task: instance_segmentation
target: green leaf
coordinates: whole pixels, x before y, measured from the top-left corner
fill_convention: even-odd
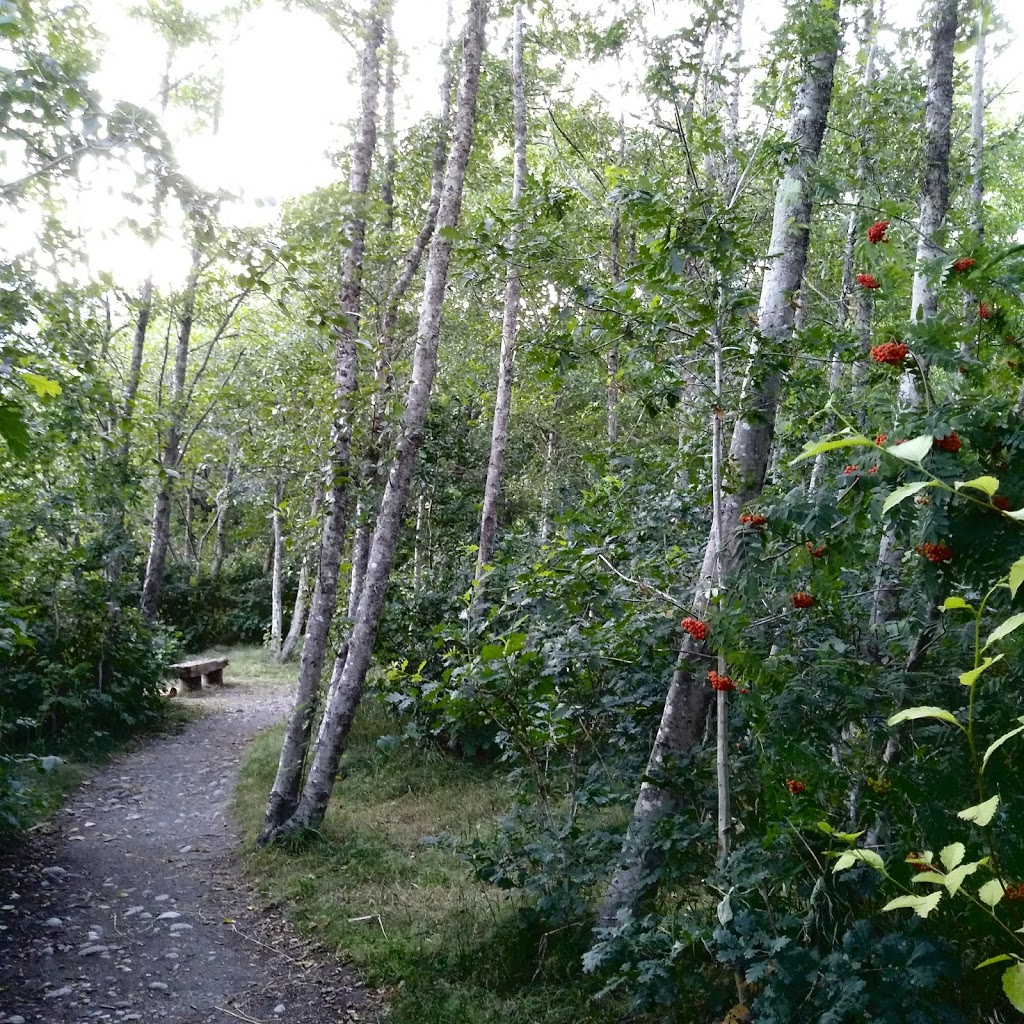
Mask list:
[[[964,809],[958,812],[957,816],[964,820],[972,822],[982,827],[987,826],[994,816],[999,804],[999,796],[995,795],[982,803]]]
[[[837,873],[851,867],[857,862],[857,858],[851,853],[845,853],[838,858],[833,868],[833,873]]]
[[[507,657],[517,653],[522,650],[527,639],[527,634],[523,633],[513,633],[506,638],[504,646],[504,652]]]
[[[1024,613],[1019,613],[1007,619],[996,628],[989,636],[985,645],[986,648],[998,640],[1008,635],[1024,624]]]
[[[976,872],[982,862],[978,862],[961,865],[948,873],[944,883],[950,895],[955,895],[962,885],[965,878],[970,875]]]
[[[990,666],[1003,659],[1003,655],[1001,654],[994,657],[984,659],[981,665],[976,668],[963,673],[958,677],[960,682],[966,686],[973,686],[982,673],[986,671]]]
[[[29,453],[29,434],[19,407],[11,403],[0,403],[0,435],[6,442],[13,456],[20,460],[26,458]]]
[[[1011,566],[1008,579],[1012,596],[1016,597],[1017,592],[1024,580],[1024,555]]]
[[[959,596],[952,596],[945,599],[941,607],[941,611],[946,611],[963,609],[967,610],[974,611],[974,607]]]
[[[493,644],[486,644],[481,651],[481,660],[485,662],[491,662],[503,659],[505,650],[503,645]]]
[[[987,905],[994,908],[1004,896],[1004,887],[1000,880],[994,878],[982,885],[979,889],[978,895],[980,900]]]
[[[20,371],[20,374],[25,382],[32,388],[39,397],[58,397],[62,392],[62,388],[58,383],[40,375],[27,371]]]
[[[904,461],[918,463],[931,451],[934,438],[930,433],[901,443],[886,447],[884,451]]]
[[[958,866],[962,862],[965,855],[966,849],[965,845],[960,842],[956,842],[947,846],[939,852],[939,856],[942,863],[946,870],[950,871]]]
[[[890,494],[884,503],[882,510],[883,514],[887,512],[908,497],[926,488],[936,486],[935,482],[931,481],[917,481],[900,486]]]
[[[1002,977],[1002,983],[1005,994],[1012,1005],[1024,1014],[1024,964],[1018,963],[1006,970]]]
[[[987,749],[983,757],[982,766],[982,772],[984,772],[988,762],[995,751],[1010,739],[1024,732],[1024,724],[998,737]],[[1018,721],[1024,721],[1024,719],[1018,719]]]
[[[869,866],[879,871],[884,872],[885,868],[884,862],[881,856],[872,850],[864,849],[854,850],[854,855],[859,860],[865,863]]]
[[[1014,958],[1008,954],[1000,954],[989,958],[977,965],[976,969],[980,969],[1001,962],[1010,961]]]
[[[898,897],[885,905],[882,909],[886,911],[904,908],[912,909],[919,917],[926,918],[936,908],[942,897],[942,892],[938,890],[926,896],[911,895]]]
[[[946,875],[932,871],[915,874],[911,880],[912,884],[921,884],[925,883],[934,884],[945,885],[946,881]]]
[[[790,465],[794,465],[799,462],[825,452],[842,448],[861,447],[875,447],[874,440],[862,435],[854,435],[842,439],[808,443],[797,457],[791,461]]]
[[[940,720],[957,726],[961,725],[952,713],[942,708],[931,706],[919,706],[904,710],[891,717],[887,724],[892,726],[908,720],[914,720],[928,718]]]
[[[994,477],[985,475],[968,481],[955,483],[956,490],[965,489],[970,489],[982,491],[989,497],[993,497],[997,493],[999,485],[999,480]]]

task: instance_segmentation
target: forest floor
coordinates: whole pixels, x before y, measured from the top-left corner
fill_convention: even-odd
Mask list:
[[[166,1021],[183,1024],[278,1021],[299,1024],[378,1020],[381,994],[365,987],[353,973],[297,933],[283,916],[280,904],[269,904],[246,884],[231,807],[235,777],[243,750],[254,735],[281,720],[289,708],[290,694],[284,678],[254,679],[244,656],[228,668],[227,685],[178,698],[205,711],[174,735],[150,742],[91,775],[57,815],[39,826],[0,859],[0,1021],[4,1024],[79,1024]]]

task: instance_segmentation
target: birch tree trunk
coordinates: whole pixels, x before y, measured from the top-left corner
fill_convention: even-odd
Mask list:
[[[951,128],[954,93],[954,53],[958,20],[958,0],[935,0],[932,11],[934,25],[925,99],[925,169],[919,208],[917,259],[913,281],[910,317],[912,323],[934,319],[938,309],[938,289],[925,264],[943,253],[937,239],[948,211]],[[871,618],[872,646],[876,648],[881,627],[898,616],[901,587],[902,550],[893,530],[885,530],[880,546],[879,570],[872,602]],[[914,371],[903,372],[899,388],[900,407],[912,409],[920,406],[921,394]],[[927,373],[927,364],[922,359],[919,371]]]
[[[384,598],[426,418],[430,393],[436,371],[441,314],[453,243],[450,237],[460,218],[464,180],[472,143],[488,6],[488,0],[470,0],[463,45],[461,76],[452,142],[437,223],[428,258],[412,374],[399,436],[372,543],[365,580],[349,642],[344,668],[329,693],[314,758],[297,809],[276,832],[276,836],[319,825],[326,811],[340,760],[361,695],[383,609]]]
[[[233,442],[228,458],[225,474],[224,484],[218,496],[217,505],[214,554],[211,570],[211,575],[217,578],[227,557],[227,541],[228,523],[231,507],[232,488],[234,483],[235,463],[237,452],[235,442]]]
[[[975,236],[975,243],[979,245],[984,241],[984,204],[985,88],[986,36],[986,5],[982,4],[978,14],[977,38],[975,47],[972,90],[971,143],[971,179],[970,200],[971,226]]]
[[[384,40],[384,26],[392,0],[373,0],[368,12],[360,75],[360,107],[348,189],[354,205],[347,230],[347,245],[340,278],[338,308],[342,318],[336,332],[335,357],[334,421],[332,427],[332,458],[328,508],[320,551],[319,567],[299,668],[294,706],[288,718],[276,778],[269,796],[261,841],[266,841],[294,811],[299,795],[315,707],[327,649],[329,631],[335,612],[341,556],[345,536],[351,448],[351,402],[356,384],[356,344],[362,297],[362,271],[366,226],[365,204],[369,189],[376,139],[380,68],[379,51]]]
[[[751,343],[752,356],[741,398],[742,413],[736,420],[730,449],[735,485],[723,498],[720,518],[710,533],[694,603],[694,614],[700,619],[708,607],[719,553],[715,535],[720,531],[726,546],[721,553],[722,577],[727,580],[742,566],[743,550],[737,536],[741,506],[761,493],[770,456],[783,370],[779,365],[778,351],[785,349],[794,331],[794,299],[800,291],[806,262],[813,191],[812,176],[820,151],[831,98],[833,76],[840,36],[838,4],[818,0],[810,16],[829,20],[832,27],[822,50],[805,61],[804,75],[793,99],[789,139],[795,155],[777,186],[768,264],[764,275],[759,306],[760,334],[773,349],[762,362],[758,340]],[[651,840],[658,821],[680,805],[676,786],[664,787],[656,781],[664,776],[666,761],[689,752],[702,738],[712,691],[694,669],[695,657],[704,653],[699,645],[687,641],[681,651],[665,701],[662,717],[626,836],[621,863],[612,880],[598,919],[599,928],[615,928],[633,907],[641,894],[657,883],[653,875],[660,857]]]
[[[521,285],[517,253],[521,233],[522,197],[527,175],[527,113],[523,57],[524,11],[522,2],[515,4],[514,16],[512,68],[514,137],[512,194],[511,201],[517,220],[510,232],[509,251],[512,255],[507,272],[503,312],[502,333],[490,452],[484,493],[475,576],[475,588],[470,615],[478,618],[484,610],[487,577],[496,548],[498,519],[507,446],[513,384]]]
[[[302,631],[305,621],[306,607],[309,597],[309,584],[311,552],[307,549],[302,556],[297,590],[290,627],[282,645],[277,661],[282,664],[290,660]],[[318,481],[316,485],[309,519],[314,522],[318,519],[323,501],[323,489],[322,482]]]
[[[198,243],[193,243],[192,261],[179,320],[168,400],[170,415],[161,459],[158,488],[154,502],[149,550],[141,599],[141,611],[145,622],[152,624],[158,617],[162,585],[170,539],[173,481],[181,456],[181,445],[185,411],[185,388],[201,255]]]
[[[282,588],[284,549],[284,537],[282,503],[284,499],[284,480],[280,479],[276,482],[273,498],[272,523],[273,541],[272,590],[271,602],[270,651],[275,661],[279,659],[281,650],[283,609]]]

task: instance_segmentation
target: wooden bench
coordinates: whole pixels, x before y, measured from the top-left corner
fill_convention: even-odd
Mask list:
[[[223,684],[223,670],[230,663],[228,658],[213,658],[211,659],[199,659],[172,664],[168,667],[185,685],[190,691],[200,689],[203,684]]]

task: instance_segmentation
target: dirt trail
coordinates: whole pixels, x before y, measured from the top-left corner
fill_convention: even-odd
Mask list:
[[[228,810],[237,766],[247,740],[286,714],[290,695],[281,687],[230,685],[185,698],[201,702],[209,713],[173,737],[156,740],[106,767],[90,779],[53,822],[38,831],[0,863],[0,1020],[4,1024],[80,1024],[169,1021],[184,1024],[281,1021],[294,1024],[377,1020],[375,995],[364,990],[352,973],[306,946],[265,902],[245,886],[234,854],[238,838]]]

